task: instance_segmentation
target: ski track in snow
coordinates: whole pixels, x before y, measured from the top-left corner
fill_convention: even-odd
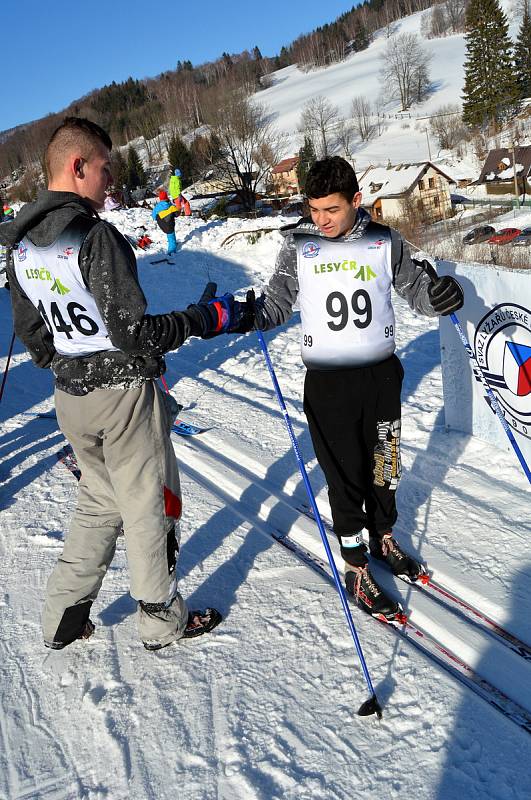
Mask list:
[[[53,420],[33,418],[26,412],[47,411],[53,405],[50,375],[33,368],[18,341],[0,409],[0,437],[2,522],[0,532],[0,799],[5,800],[175,800],[396,800],[449,800],[462,795],[473,800],[529,800],[531,738],[401,639],[354,610],[354,618],[384,715],[382,722],[355,716],[366,689],[339,602],[329,584],[265,537],[259,530],[260,486],[265,476],[273,489],[271,518],[305,527],[295,512],[274,498],[282,492],[304,502],[298,471],[255,336],[191,340],[168,358],[167,380],[175,397],[186,406],[182,418],[211,429],[190,442],[178,440],[184,499],[182,550],[178,566],[182,590],[192,606],[218,605],[225,619],[213,635],[148,654],[138,642],[122,541],[92,613],[97,626],[94,638],[54,654],[43,650],[39,617],[47,577],[55,563],[75,500],[76,482],[53,456],[64,441]],[[401,515],[397,529],[407,544],[466,596],[524,640],[531,642],[528,489],[512,455],[444,429],[437,322],[417,317],[396,298],[400,353],[405,363],[403,447],[404,474],[399,493]],[[281,236],[268,233],[251,248],[242,235],[221,249],[221,240],[250,223],[185,221],[177,232],[184,244],[173,266],[148,264],[164,247],[164,236],[153,229],[154,247],[139,259],[140,276],[153,312],[184,307],[198,298],[207,279],[217,280],[219,290],[240,294],[268,279]],[[296,314],[289,325],[268,335],[270,351],[319,503],[328,516],[325,483],[314,458],[302,408],[303,367],[300,363]],[[529,708],[529,678],[499,647],[440,610],[435,623],[477,659],[476,668],[487,671],[507,690],[512,682]],[[257,485],[245,495],[246,504],[226,503],[190,477],[212,443],[243,474],[254,467]],[[148,212],[137,209],[108,216],[126,234],[147,220]],[[11,333],[8,293],[1,293],[0,353],[6,354]],[[420,611],[434,605],[400,583],[396,588],[403,600]],[[219,485],[230,478],[226,461],[218,464]]]

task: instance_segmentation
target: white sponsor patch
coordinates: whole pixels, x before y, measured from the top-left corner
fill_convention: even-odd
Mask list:
[[[361,532],[348,536],[340,536],[341,546],[344,548],[353,548],[359,546],[363,544],[363,540],[362,533]]]

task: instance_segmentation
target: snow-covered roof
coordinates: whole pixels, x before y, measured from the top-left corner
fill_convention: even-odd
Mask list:
[[[491,150],[488,155],[477,183],[482,183],[495,180],[506,181],[514,179],[513,164],[514,157],[517,174],[521,177],[525,177],[531,175],[531,145],[515,147],[514,152],[512,148],[503,148]]]
[[[510,178],[514,178],[514,171],[512,165],[510,167],[498,173],[498,178],[501,180],[509,179]],[[516,163],[515,166],[515,170],[517,175],[524,171],[524,167],[522,164]]]
[[[449,181],[453,180],[438,167],[430,162],[422,162],[415,164],[402,164],[385,167],[370,167],[359,179],[360,190],[363,195],[363,203],[370,206],[378,199],[385,197],[399,197],[409,190],[420,180],[427,170],[431,167],[445,177]]]

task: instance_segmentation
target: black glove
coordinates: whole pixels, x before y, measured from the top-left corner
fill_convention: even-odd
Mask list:
[[[461,285],[453,278],[449,276],[438,277],[428,288],[428,293],[432,307],[437,314],[443,316],[448,315],[458,310],[463,306],[464,300],[464,294]]]
[[[437,314],[443,316],[451,314],[462,307],[464,302],[464,294],[461,285],[453,278],[449,276],[438,277],[435,268],[431,262],[426,259],[420,260],[413,256],[412,261],[415,266],[420,267],[429,276],[431,283],[428,289],[428,294],[430,301],[432,307]]]
[[[227,333],[232,333],[241,334],[246,333],[254,328],[255,322],[255,293],[253,289],[247,291],[245,302],[234,301],[233,308],[233,321],[231,326],[227,329]]]

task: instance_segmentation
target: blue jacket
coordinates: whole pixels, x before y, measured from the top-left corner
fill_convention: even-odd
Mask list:
[[[152,212],[152,217],[166,234],[174,232],[175,228],[175,216],[179,214],[179,210],[168,201],[162,200],[155,205]]]

